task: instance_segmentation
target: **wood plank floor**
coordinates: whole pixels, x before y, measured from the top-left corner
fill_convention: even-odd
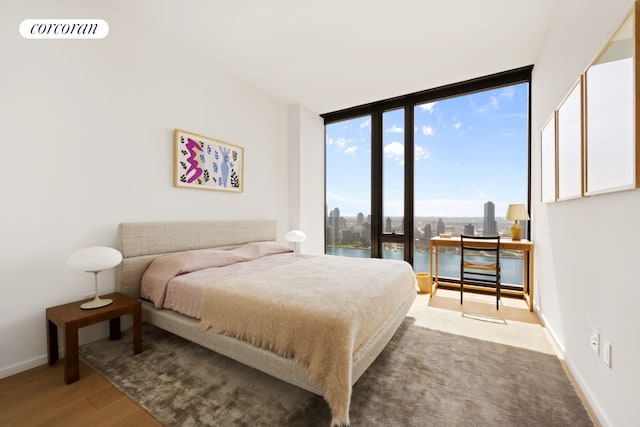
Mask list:
[[[158,421],[137,405],[86,364],[80,362],[80,380],[67,386],[63,379],[64,367],[62,361],[58,361],[53,367],[43,365],[0,380],[0,426],[28,426],[67,427],[80,426],[105,427],[109,426],[132,427],[163,426]]]

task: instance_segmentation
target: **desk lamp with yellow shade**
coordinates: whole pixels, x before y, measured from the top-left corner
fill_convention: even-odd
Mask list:
[[[507,212],[505,218],[507,220],[514,220],[515,224],[511,228],[512,240],[521,240],[522,236],[522,227],[518,223],[519,220],[530,220],[525,204],[509,204]]]

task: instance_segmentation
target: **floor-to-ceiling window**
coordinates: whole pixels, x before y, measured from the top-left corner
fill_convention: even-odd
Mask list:
[[[325,129],[326,139],[325,159],[326,169],[332,172],[326,174],[325,231],[326,253],[330,254],[363,257],[371,257],[371,233],[370,229],[371,217],[371,116],[362,116],[327,124]]]
[[[501,235],[508,238],[513,221],[504,220],[508,205],[512,203],[528,203],[528,105],[529,83],[520,83],[417,105],[415,109],[414,202],[416,237],[414,267],[419,271],[429,271],[428,238],[444,233],[456,237],[462,234],[481,236]],[[523,280],[522,254],[502,251],[502,283],[522,286]],[[460,260],[457,249],[450,248],[442,251],[439,261],[439,275],[459,279]]]
[[[323,115],[326,126],[326,187],[327,227],[326,252],[354,256],[368,256],[404,259],[413,264],[416,271],[429,271],[428,245],[430,237],[444,233],[456,236],[463,234],[510,236],[509,228],[512,224],[503,219],[510,203],[529,203],[530,179],[530,66],[518,69]],[[503,282],[521,286],[523,262],[519,254],[504,253],[503,258]],[[458,278],[458,254],[453,250],[440,256],[440,275]],[[528,236],[528,223],[524,223],[524,238]]]

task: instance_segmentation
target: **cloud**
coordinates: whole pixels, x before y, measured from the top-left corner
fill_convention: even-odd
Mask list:
[[[487,193],[484,192],[478,189],[476,189],[475,192],[476,194],[485,199],[489,198],[488,197]]]
[[[347,142],[345,138],[338,138],[335,142],[335,143],[338,148],[339,149],[343,149]]]
[[[499,94],[500,97],[504,97],[510,99],[512,99],[515,95],[515,90],[512,86],[508,86],[508,87],[503,88],[501,92]]]
[[[463,124],[463,123],[459,121],[455,123],[454,126],[454,127],[456,130],[460,128]]]
[[[414,149],[414,159],[416,160],[427,159],[430,157],[430,153],[427,148],[419,145],[416,145]]]
[[[355,154],[355,152],[360,148],[356,146],[349,146],[344,150],[344,154],[347,155],[351,154],[351,155]]]
[[[474,103],[471,99],[470,104],[471,106],[476,112],[480,113],[484,113],[490,110],[490,109],[497,110],[498,110],[500,106],[498,98],[495,96],[491,96],[488,103],[482,106],[479,106]]]
[[[353,155],[361,148],[357,145],[359,142],[357,139],[349,138],[348,139],[340,137],[335,139],[331,138],[328,139],[327,145],[331,146],[335,146],[336,152],[341,152],[345,155]]]
[[[430,125],[426,125],[422,127],[422,133],[426,136],[434,136],[436,133],[435,129],[431,126]]]
[[[386,131],[388,132],[395,133],[403,133],[404,131],[405,130],[401,127],[397,127],[395,124],[390,128],[389,127]]]
[[[510,100],[514,97],[516,93],[515,89],[511,86],[508,87],[506,87],[499,91],[497,95],[494,95],[489,98],[489,103],[481,107],[477,107],[475,108],[481,112],[484,112],[491,108],[495,110],[500,109],[500,99],[506,99]]]
[[[438,101],[436,101],[434,102],[418,105],[419,109],[420,108],[424,111],[432,114],[434,107]]]
[[[392,159],[400,163],[404,163],[404,146],[401,142],[394,141],[384,146],[384,153],[387,158]]]
[[[363,128],[370,127],[370,122],[371,124],[370,118],[367,118],[367,119],[363,121],[360,123],[360,127],[361,129]]]

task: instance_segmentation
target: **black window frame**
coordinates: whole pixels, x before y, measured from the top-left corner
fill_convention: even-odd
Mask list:
[[[522,83],[528,83],[528,127],[527,138],[528,142],[527,157],[527,205],[529,210],[531,205],[531,111],[532,77],[533,64],[518,68],[443,86],[340,110],[321,114],[326,128],[328,124],[370,115],[371,122],[371,258],[381,258],[383,254],[383,243],[400,243],[404,245],[404,259],[413,266],[414,242],[414,150],[414,109],[418,105],[450,98]],[[404,145],[405,149],[404,204],[404,225],[402,234],[384,233],[383,202],[383,130],[382,125],[384,112],[404,108]],[[325,161],[326,159],[326,129],[325,131]],[[526,230],[531,234],[531,224]],[[327,172],[325,165],[325,189]],[[325,234],[325,253],[327,239]]]

